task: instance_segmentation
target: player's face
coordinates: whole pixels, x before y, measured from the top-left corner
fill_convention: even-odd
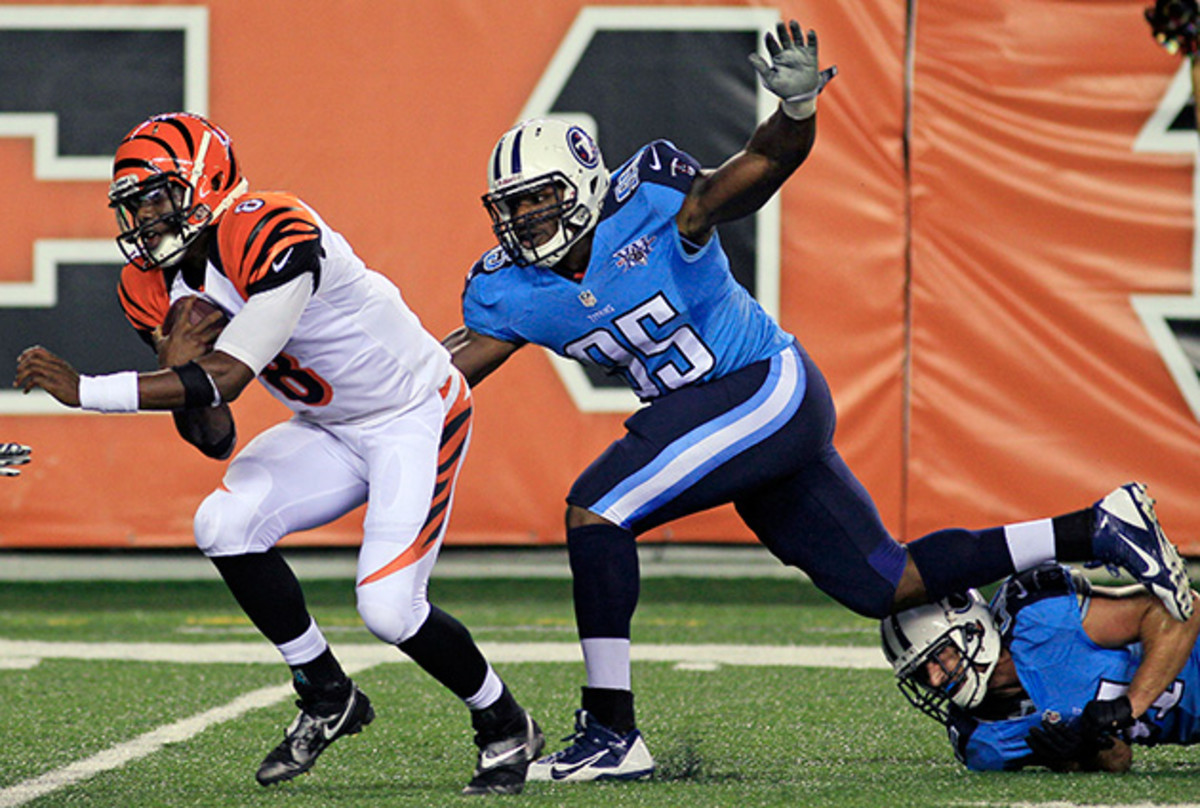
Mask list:
[[[922,683],[934,690],[943,690],[951,683],[963,678],[963,672],[959,668],[962,658],[961,653],[955,645],[948,644],[926,661],[923,670]]]
[[[149,188],[126,204],[132,214],[133,223],[141,230],[141,236],[147,250],[152,254],[156,251],[164,235],[177,235],[181,229],[177,224],[172,224],[168,218],[182,207],[183,189],[175,186]]]
[[[528,193],[508,199],[511,217],[518,222],[514,232],[524,248],[533,249],[544,244],[557,232],[558,226],[557,214],[562,200],[561,190],[555,185],[544,185]]]

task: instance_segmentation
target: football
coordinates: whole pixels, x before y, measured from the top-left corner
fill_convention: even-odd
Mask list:
[[[223,312],[219,322],[221,329],[228,323],[228,318],[220,308],[206,299],[196,296],[178,298],[170,307],[162,325],[162,332],[164,336],[168,335],[181,315],[185,302],[190,299],[194,301],[190,314],[190,322],[194,324],[200,322],[213,312]]]

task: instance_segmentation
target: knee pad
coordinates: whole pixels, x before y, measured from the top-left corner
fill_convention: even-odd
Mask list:
[[[199,549],[207,556],[239,555],[250,552],[262,552],[274,546],[279,537],[266,534],[257,508],[254,504],[223,489],[218,489],[209,495],[198,508],[194,518],[194,538]]]
[[[358,590],[357,610],[366,627],[372,634],[385,643],[396,645],[412,637],[419,629],[429,615],[430,607],[428,601],[422,598],[417,603],[412,596],[400,596],[395,592],[386,592],[376,588],[379,584],[372,584]]]

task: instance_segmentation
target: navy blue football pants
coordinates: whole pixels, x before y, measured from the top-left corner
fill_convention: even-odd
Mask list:
[[[797,344],[774,356],[717,380],[684,388],[658,398],[626,420],[626,432],[581,474],[568,494],[568,501],[638,534],[682,516],[732,502],[742,519],[769,551],[785,563],[804,571],[820,589],[857,613],[878,618],[888,614],[908,554],[887,531],[874,504],[833,446],[836,416],[828,385],[817,367]],[[588,565],[604,564],[598,553],[579,561],[571,559],[576,576],[589,574]]]

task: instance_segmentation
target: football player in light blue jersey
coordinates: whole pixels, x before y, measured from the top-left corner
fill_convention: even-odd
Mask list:
[[[1191,744],[1200,742],[1200,614],[1180,623],[1143,587],[1099,588],[1068,567],[1048,563],[1005,580],[987,608],[977,590],[901,612],[881,621],[881,636],[885,654],[894,667],[900,689],[914,706],[946,725],[957,758],[972,770],[1010,770],[1038,764],[1057,770],[1128,770],[1133,759],[1129,744]]]
[[[560,120],[524,120],[501,137],[489,159],[486,203],[500,244],[473,265],[463,297],[464,326],[444,339],[456,365],[474,386],[529,342],[620,375],[646,404],[626,422],[627,431],[579,476],[567,497],[566,527],[576,618],[588,677],[570,746],[531,765],[528,778],[567,781],[640,778],[653,772],[654,761],[636,726],[630,670],[630,627],[640,589],[636,536],[667,521],[730,502],[751,530],[780,561],[805,571],[821,589],[856,612],[876,617],[996,579],[1044,561],[1102,559],[1130,570],[1178,611],[1192,608],[1183,563],[1160,529],[1142,485],[1126,485],[1091,507],[1058,517],[979,531],[945,530],[903,546],[888,534],[871,499],[832,445],[836,412],[822,373],[792,335],[783,330],[733,278],[715,227],[758,211],[805,160],[814,144],[817,96],[836,73],[818,66],[816,35],[793,22],[766,36],[767,55],[749,57],[767,89],[782,99],[777,111],[759,125],[744,149],[710,171],[663,139],[648,144],[610,175],[590,133]]]

